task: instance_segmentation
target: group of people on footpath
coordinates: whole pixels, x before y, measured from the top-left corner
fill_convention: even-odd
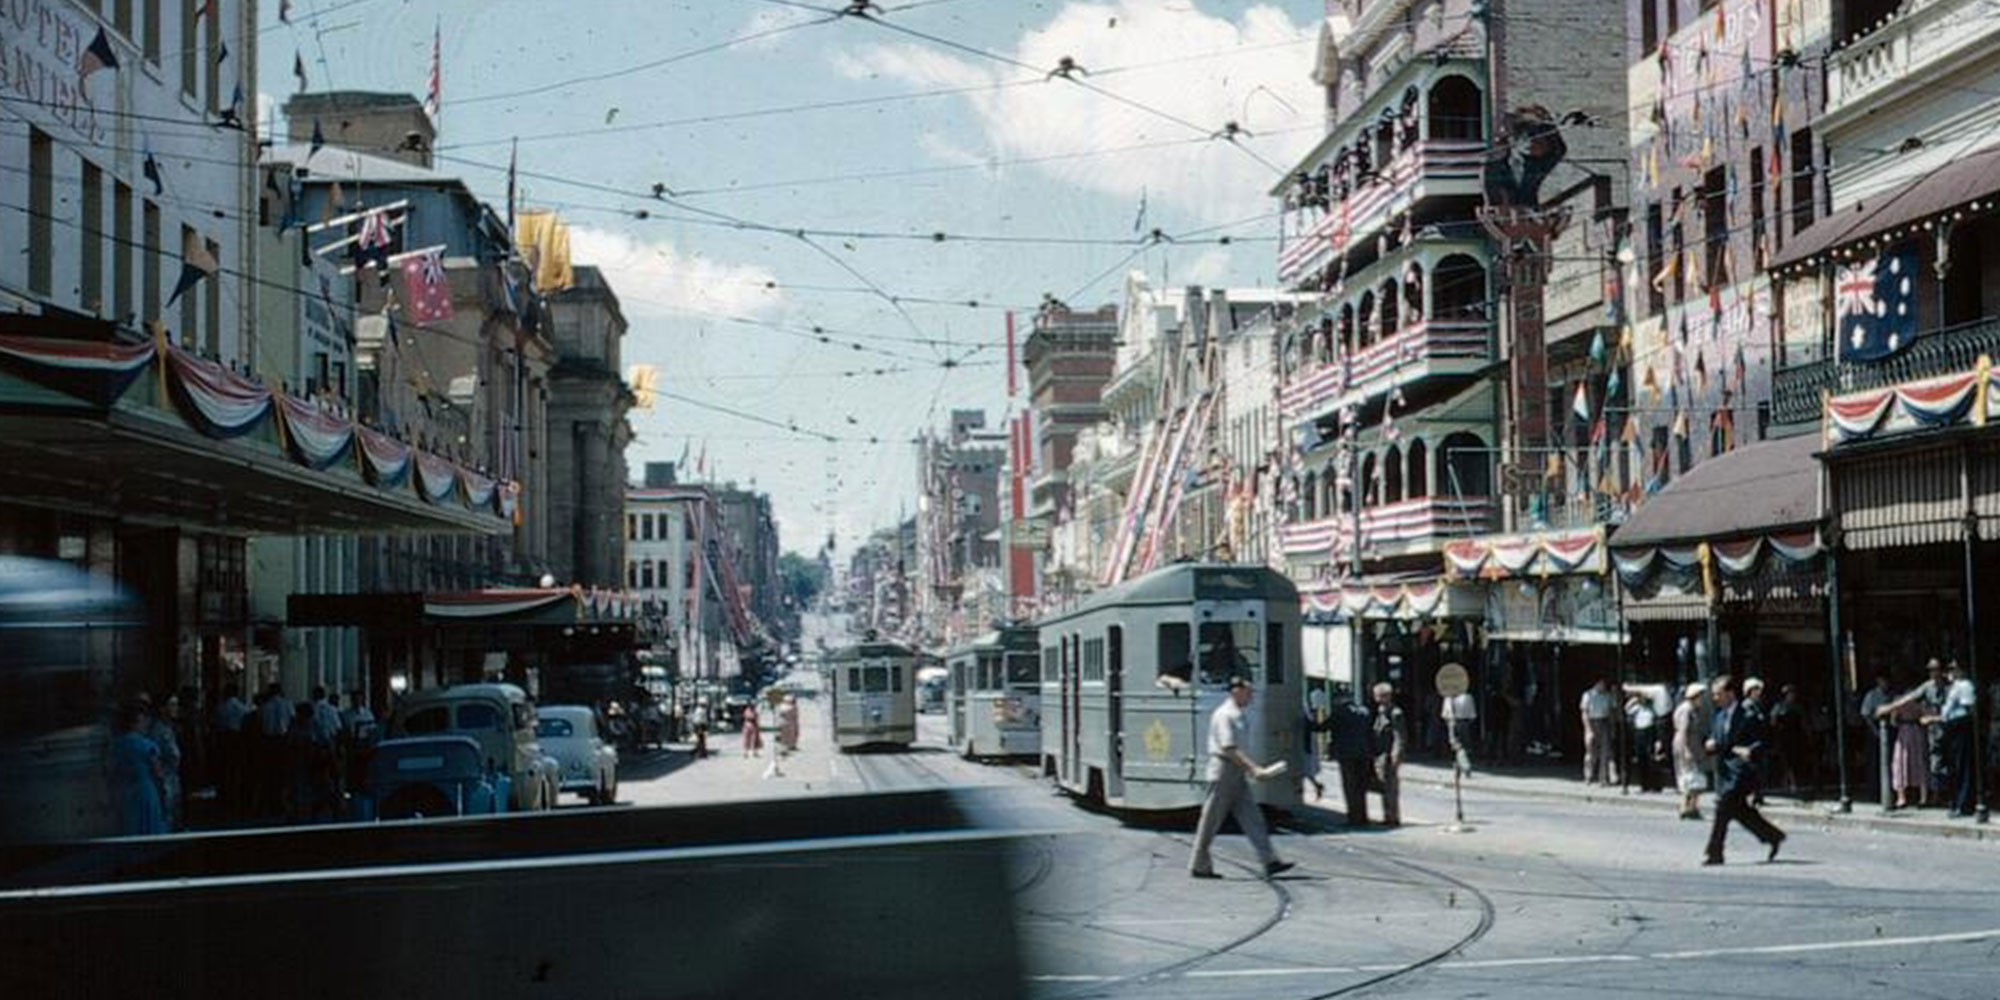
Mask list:
[[[1975,811],[1975,687],[1957,660],[1942,663],[1934,657],[1926,663],[1926,678],[1899,695],[1893,692],[1887,675],[1878,675],[1859,705],[1859,718],[1877,730],[1877,772],[1886,756],[1893,809],[1928,806],[1940,800],[1957,816],[1969,816]]]
[[[226,684],[205,713],[189,711],[199,694],[189,686],[157,700],[142,693],[120,707],[112,750],[111,779],[120,835],[153,835],[188,830],[190,806],[200,801],[214,804],[206,822],[213,824],[328,821],[340,818],[346,790],[359,780],[352,770],[376,736],[377,720],[359,692],[351,692],[343,708],[321,687],[312,688],[310,700],[294,703],[275,682],[246,702],[238,684]]]
[[[799,709],[796,695],[787,693],[776,707],[777,725],[776,739],[780,753],[789,754],[797,750],[799,735]],[[763,754],[763,729],[760,713],[754,700],[743,708],[740,718],[743,754],[747,757],[757,757]]]

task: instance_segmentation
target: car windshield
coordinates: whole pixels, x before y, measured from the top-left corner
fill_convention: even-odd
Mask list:
[[[575,735],[575,728],[572,722],[567,719],[542,716],[538,721],[536,727],[536,736],[542,738],[566,738]]]

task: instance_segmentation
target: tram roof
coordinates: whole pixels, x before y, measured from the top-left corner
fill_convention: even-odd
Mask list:
[[[969,653],[987,650],[1035,651],[1038,647],[1037,630],[1030,625],[1005,626],[985,633],[948,651],[945,656],[952,658]]]
[[[1166,567],[1100,592],[1075,610],[1050,617],[1047,621],[1058,621],[1106,607],[1177,604],[1208,600],[1266,600],[1296,604],[1299,599],[1297,588],[1289,578],[1267,567],[1217,563],[1184,563]]]
[[[836,649],[829,659],[871,658],[888,657],[914,657],[918,654],[912,648],[898,643],[877,641],[860,643]]]

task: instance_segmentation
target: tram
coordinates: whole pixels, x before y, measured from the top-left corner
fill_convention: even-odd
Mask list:
[[[916,683],[914,674],[919,660],[917,652],[901,644],[877,639],[871,634],[858,644],[834,651],[827,659],[834,695],[833,713],[836,745],[843,752],[864,747],[908,747],[916,738]]]
[[[1170,566],[1100,593],[1078,608],[1041,621],[1042,769],[1072,795],[1124,811],[1172,811],[1199,807],[1205,794],[1207,723],[1233,676],[1244,676],[1254,687],[1247,754],[1261,763],[1289,759],[1301,738],[1300,609],[1297,589],[1285,576],[1262,566],[1187,563]],[[1299,805],[1298,782],[1285,780],[1254,783],[1258,803],[1287,811]]]
[[[947,692],[948,741],[966,758],[1036,757],[1041,749],[1041,687],[1036,628],[1014,625],[991,631],[949,655],[949,685]]]

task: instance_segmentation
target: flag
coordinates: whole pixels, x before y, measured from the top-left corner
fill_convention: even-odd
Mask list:
[[[1868,361],[1886,357],[1909,345],[1916,335],[1916,304],[1914,296],[1917,259],[1914,242],[1905,242],[1882,251],[1875,257],[1840,265],[1836,273],[1836,317],[1837,347],[1841,361]]]
[[[553,212],[533,211],[521,214],[515,235],[517,244],[532,272],[534,290],[545,294],[560,291],[569,287],[573,282],[569,248],[569,231]]]
[[[506,185],[506,204],[508,232],[511,238],[514,231],[516,219],[517,166],[518,160],[518,138],[515,138],[511,146]]]
[[[1601,365],[1605,362],[1607,355],[1607,346],[1603,331],[1600,327],[1594,332],[1589,348],[1589,359],[1593,365]]]
[[[1621,369],[1614,367],[1608,374],[1605,393],[1607,405],[1611,399],[1618,396],[1622,387],[1622,380]]]
[[[116,70],[120,64],[104,28],[100,26],[95,38],[79,57],[78,66],[78,79],[80,84],[90,76],[99,70],[108,69]]]
[[[219,269],[219,263],[207,249],[202,239],[197,235],[190,233],[184,239],[182,271],[166,304],[169,308],[184,294],[205,278],[212,277]]]
[[[431,66],[428,81],[424,108],[434,126],[438,119],[441,107],[440,99],[441,95],[441,22],[435,22]]]
[[[315,118],[311,135],[307,163],[327,144],[325,138],[321,122]]]
[[[352,260],[357,271],[371,264],[386,272],[389,266],[389,258],[394,241],[385,211],[377,210],[365,213],[360,221],[360,227],[352,254]]]
[[[1674,276],[1678,273],[1680,265],[1680,254],[1671,254],[1665,263],[1653,277],[1651,282],[1652,288],[1656,291],[1664,291],[1666,285],[1673,280]]]
[[[684,473],[688,467],[689,455],[692,443],[691,438],[684,439],[683,449],[676,464],[676,468],[680,470]]]
[[[1572,412],[1579,420],[1588,421],[1591,416],[1591,407],[1586,383],[1579,382],[1573,399]]]
[[[295,50],[295,59],[293,72],[298,82],[298,89],[302,92],[309,89],[307,73],[301,52]]]
[[[407,256],[401,263],[404,307],[407,318],[415,324],[424,325],[446,322],[453,318],[453,310],[450,287],[442,257],[442,251],[435,249]]]
[[[643,411],[653,410],[657,392],[658,372],[656,367],[650,364],[635,364],[628,368],[627,383],[636,400],[635,407]]]
[[[217,53],[215,57],[215,64],[219,67],[228,58],[229,52],[225,41],[218,44]]]
[[[696,471],[697,475],[704,475],[706,468],[706,441],[704,441],[696,463]]]
[[[1744,391],[1747,385],[1747,366],[1746,359],[1742,344],[1738,343],[1734,354],[1733,365],[1733,375],[1737,391]]]
[[[163,193],[163,180],[159,164],[149,147],[145,152],[142,167],[142,176],[154,185],[156,198]]]

